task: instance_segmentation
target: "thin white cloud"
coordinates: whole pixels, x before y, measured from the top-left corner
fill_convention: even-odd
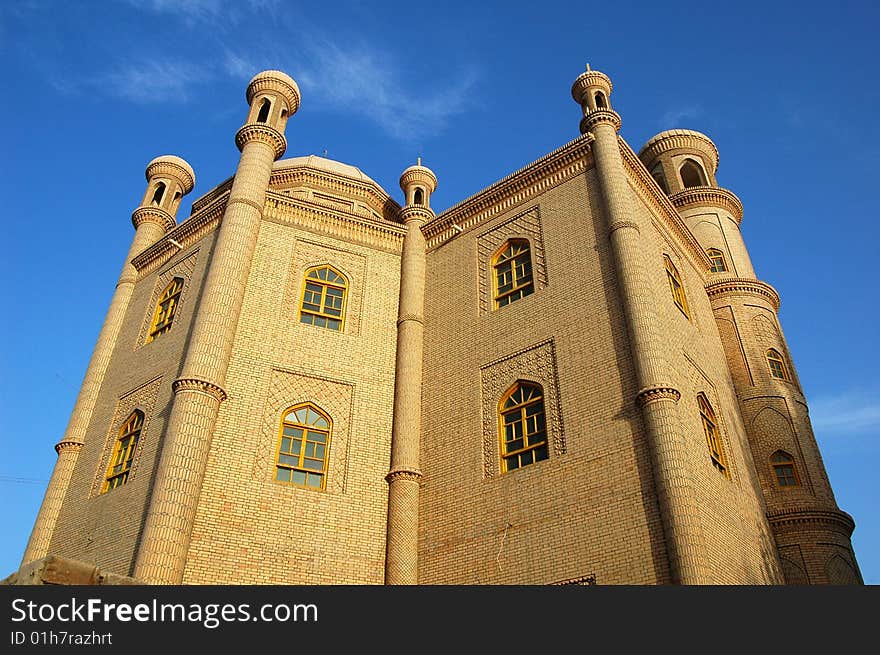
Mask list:
[[[702,115],[703,111],[702,107],[695,105],[690,106],[686,106],[671,108],[664,113],[660,119],[661,129],[671,129],[683,127],[682,122],[688,119],[693,119],[698,118]]]
[[[215,25],[236,25],[242,17],[242,12],[259,11],[273,13],[278,4],[278,0],[124,0],[125,3],[139,10],[158,14],[169,13],[181,18],[189,24],[202,23],[209,23]]]
[[[867,394],[863,392],[854,392],[835,396],[821,397],[810,401],[810,416],[814,431],[818,434],[834,436],[850,436],[875,435],[880,436],[880,394]]]
[[[467,108],[476,79],[476,72],[464,70],[455,82],[442,84],[416,76],[405,84],[403,71],[389,55],[364,44],[344,48],[334,41],[312,39],[304,42],[305,52],[304,65],[295,77],[304,91],[312,95],[312,101],[335,110],[357,113],[376,123],[391,136],[406,141],[414,141],[435,135],[445,129],[449,119]]]

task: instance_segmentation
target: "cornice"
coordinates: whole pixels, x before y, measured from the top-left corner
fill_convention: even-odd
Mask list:
[[[299,184],[313,190],[319,190],[324,189],[362,200],[386,221],[395,222],[400,222],[399,216],[401,208],[397,202],[374,182],[359,181],[327,171],[303,166],[292,168],[273,169],[269,183],[269,190],[274,192],[281,193],[283,189],[277,187],[289,187]]]
[[[362,217],[303,199],[291,197],[275,192],[267,192],[263,215],[264,219],[284,224],[295,225],[322,234],[333,236],[390,252],[399,254],[406,231],[405,227],[399,224],[379,221],[371,217]]]
[[[780,300],[778,293],[772,286],[759,280],[733,277],[729,277],[709,282],[705,287],[710,300],[717,297],[735,296],[739,295],[756,296],[770,302],[776,312],[779,310]]]
[[[559,185],[591,168],[593,164],[590,146],[594,136],[585,134],[513,173],[441,213],[423,228],[428,248],[436,248],[460,233],[469,230],[550,189]]]
[[[604,108],[590,111],[590,113],[583,117],[580,122],[580,131],[584,134],[590,131],[596,126],[602,124],[609,124],[613,126],[616,133],[620,128],[622,123],[621,118],[617,112],[611,109]]]
[[[739,226],[743,217],[743,205],[737,196],[731,191],[718,187],[701,186],[688,188],[669,196],[670,201],[678,208],[682,209],[692,206],[705,206],[720,207],[727,210]]]
[[[59,442],[54,447],[56,452],[59,456],[63,453],[76,453],[80,451],[83,445],[83,441],[71,440],[67,439]]]
[[[241,152],[247,143],[254,141],[258,141],[266,144],[273,148],[275,160],[279,159],[285,152],[287,145],[286,139],[282,133],[274,128],[262,123],[256,124],[251,123],[243,126],[239,129],[235,136],[235,142]]]
[[[141,206],[134,210],[131,220],[136,231],[141,224],[148,222],[156,223],[166,232],[171,230],[176,226],[176,222],[173,216],[165,210],[154,206]]]
[[[682,394],[676,389],[669,385],[662,385],[662,384],[640,390],[637,395],[637,401],[640,406],[644,406],[653,402],[664,400],[671,400],[677,403]]]
[[[398,467],[390,471],[385,477],[385,478],[389,485],[399,480],[410,481],[418,483],[420,482],[423,476],[420,470],[413,468]]]
[[[622,159],[628,171],[631,185],[637,192],[641,199],[654,209],[657,216],[664,220],[664,224],[669,227],[707,275],[711,269],[711,263],[707,255],[672,203],[659,187],[656,182],[650,175],[642,162],[630,147],[622,138],[618,137]]]
[[[167,233],[158,241],[130,261],[138,272],[138,279],[144,277],[170,260],[180,252],[184,251],[196,243],[218,226],[226,206],[226,201],[229,195],[228,191],[213,198],[211,204],[203,205],[198,213],[194,214]],[[181,247],[176,246],[172,241],[176,241]]]
[[[421,221],[424,223],[428,223],[436,217],[434,213],[429,207],[414,205],[410,205],[403,208],[400,215],[401,219],[405,224],[414,221]]]
[[[185,391],[196,392],[211,396],[219,402],[223,402],[227,397],[225,390],[217,384],[198,378],[179,378],[172,383],[172,389],[175,394]]]
[[[766,513],[772,527],[814,523],[823,524],[837,528],[847,536],[851,535],[855,526],[854,521],[850,515],[840,510],[805,509],[801,510],[784,510]]]

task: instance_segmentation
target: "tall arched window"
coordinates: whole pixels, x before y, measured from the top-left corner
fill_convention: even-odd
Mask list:
[[[531,382],[517,381],[504,395],[499,403],[499,416],[502,468],[502,472],[514,470],[549,457],[543,394],[542,386]]]
[[[126,483],[129,477],[132,464],[143,426],[144,420],[144,412],[135,409],[120,428],[111,458],[108,467],[102,489],[103,494]]]
[[[604,96],[601,92],[596,92],[594,97],[597,109],[607,108],[607,104],[606,100]]]
[[[714,412],[705,395],[701,393],[697,397],[698,404],[705,436],[713,465],[720,471],[727,474],[727,467],[723,449],[721,436],[718,429],[717,419]]]
[[[337,331],[343,330],[345,306],[348,284],[346,278],[338,271],[330,265],[324,265],[311,268],[306,271],[300,316],[300,322]]]
[[[422,189],[417,187],[414,193],[414,198],[413,202],[417,205],[424,205],[424,194]]]
[[[726,263],[722,250],[711,248],[706,251],[711,263],[711,272],[723,272],[727,271]]]
[[[657,183],[661,188],[665,194],[669,195],[669,190],[664,171],[663,170],[662,163],[658,162],[652,169],[650,173],[652,177]]]
[[[164,290],[157,303],[147,340],[148,343],[160,335],[170,330],[177,308],[184,283],[183,278],[175,277]]]
[[[493,259],[493,266],[495,290],[495,304],[496,308],[502,307],[523,297],[531,294],[534,290],[531,259],[529,243],[526,239],[511,239],[498,251]]]
[[[771,455],[770,461],[774,474],[777,485],[781,487],[796,486],[800,485],[796,470],[794,459],[791,455],[784,451],[778,450]]]
[[[682,182],[684,188],[689,188],[703,186],[707,186],[706,178],[702,167],[695,161],[691,159],[686,159],[679,170]]]
[[[330,417],[310,402],[286,410],[281,422],[276,463],[275,480],[309,488],[324,489],[327,473],[332,423]]]
[[[680,274],[668,255],[664,254],[664,263],[671,292],[674,301],[677,307],[689,318],[689,315],[687,302]]]
[[[790,381],[790,377],[783,357],[776,349],[767,349],[766,356],[771,376],[774,378],[786,381]]]
[[[268,119],[271,106],[271,102],[266,98],[264,98],[261,103],[260,107],[256,121],[259,123],[266,123]]]

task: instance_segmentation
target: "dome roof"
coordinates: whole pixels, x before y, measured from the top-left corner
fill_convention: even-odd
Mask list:
[[[273,165],[273,170],[278,170],[296,168],[311,168],[335,174],[343,177],[347,177],[363,183],[372,184],[380,188],[382,187],[371,178],[355,167],[344,163],[314,155],[296,157],[279,160]]]

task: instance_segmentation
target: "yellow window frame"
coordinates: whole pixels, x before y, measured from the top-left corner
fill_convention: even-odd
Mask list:
[[[170,330],[177,311],[184,284],[184,279],[180,277],[174,277],[165,289],[157,302],[147,339],[147,344]]]
[[[303,403],[288,408],[282,413],[275,459],[274,481],[311,489],[325,490],[326,486],[332,430],[332,420],[329,415],[312,403]]]
[[[664,264],[672,296],[675,304],[684,315],[689,319],[689,310],[683,284],[679,272],[668,255],[663,254]]]
[[[512,471],[549,458],[549,443],[547,435],[546,416],[543,389],[540,384],[524,381],[517,381],[501,398],[498,404],[499,444],[502,472]],[[532,460],[523,463],[524,458]],[[517,466],[510,466],[515,461]]]
[[[726,272],[727,270],[726,261],[722,250],[711,248],[706,251],[711,263],[711,272]]]
[[[705,395],[701,393],[697,397],[701,420],[711,460],[714,466],[727,477],[729,475],[721,436],[718,426],[717,418],[711,405]]]
[[[800,485],[799,477],[793,456],[782,450],[778,450],[770,456],[770,462],[774,475],[774,481],[777,487],[784,489]],[[791,480],[791,483],[784,483],[783,480]],[[790,471],[790,475],[786,474]]]
[[[528,239],[510,239],[496,252],[492,259],[493,296],[496,309],[510,304],[534,292],[534,272],[531,257],[531,248]]]
[[[134,410],[120,428],[106,471],[101,493],[106,493],[126,483],[130,476],[132,465],[142,431],[145,415],[141,410]]]
[[[784,358],[777,350],[771,348],[766,351],[766,357],[771,377],[788,382],[791,380]]]
[[[308,268],[304,274],[299,306],[300,310],[300,323],[321,327],[334,331],[340,332],[344,331],[348,291],[348,281],[345,275],[329,264],[324,264]]]

